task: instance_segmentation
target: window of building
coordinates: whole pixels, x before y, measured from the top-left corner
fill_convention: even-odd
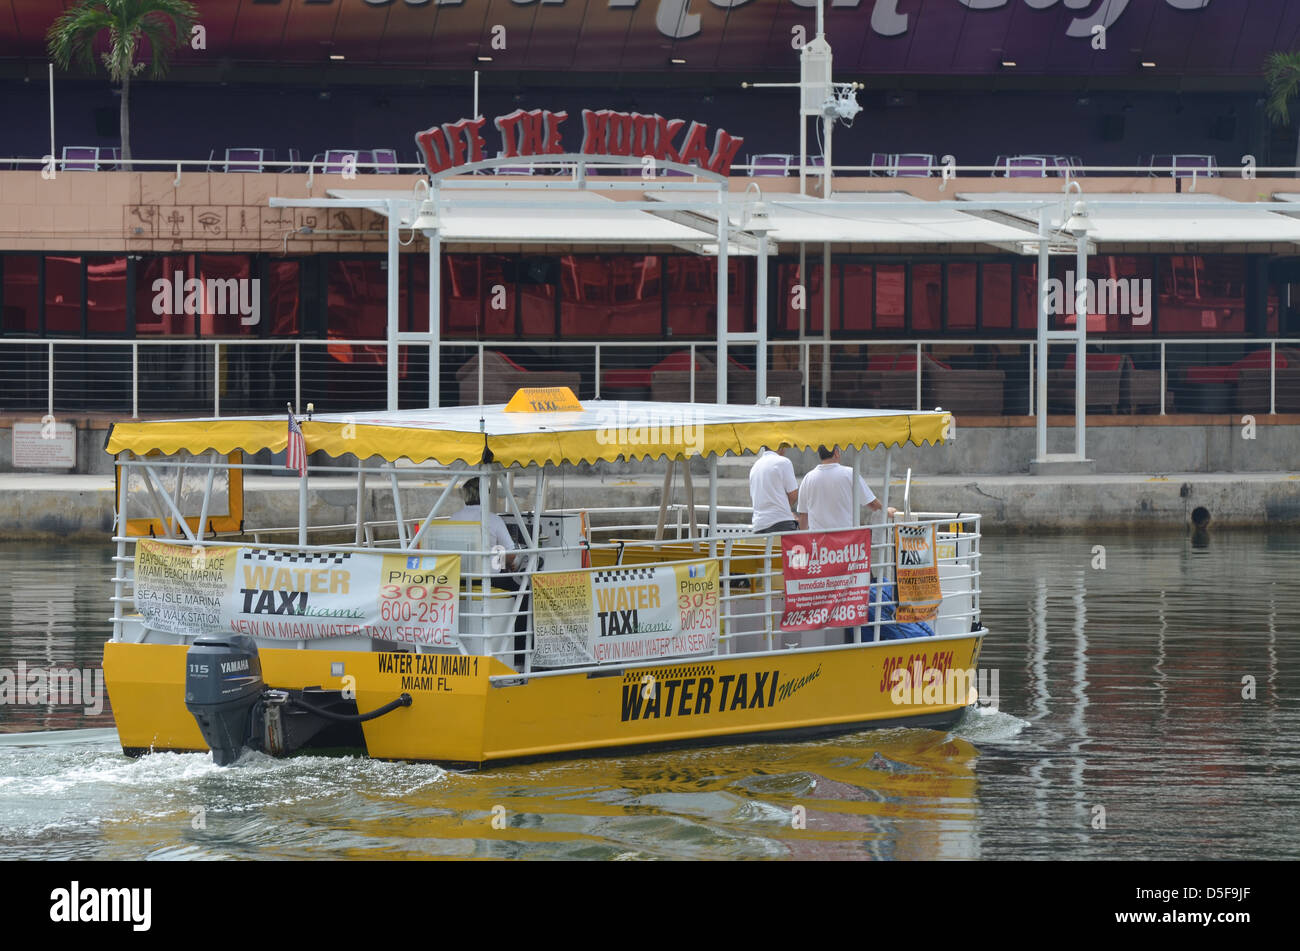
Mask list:
[[[82,309],[83,298],[82,285],[83,259],[79,256],[66,256],[46,255],[45,262],[44,302],[45,306],[45,333],[51,334],[79,335],[83,333]]]
[[[943,266],[938,263],[920,263],[911,265],[911,319],[910,330],[918,336],[932,336],[940,333],[943,296],[943,286],[942,282]]]
[[[947,293],[946,314],[946,328],[951,331],[962,332],[975,331],[977,324],[977,287],[978,265],[974,262],[949,262],[946,266]]]
[[[875,296],[875,331],[901,331],[905,329],[906,307],[906,267],[902,264],[881,264],[876,267]]]
[[[1010,330],[1012,326],[1013,292],[1013,265],[1009,262],[986,262],[981,265],[980,300],[980,325],[983,330]]]
[[[19,334],[37,334],[41,333],[40,283],[41,259],[38,255],[5,255],[0,260],[0,265],[3,269],[3,286],[0,299],[3,303],[3,314],[0,326],[4,333]]]
[[[194,336],[196,329],[196,314],[185,314],[185,281],[194,276],[192,255],[165,255],[145,258],[136,264],[135,302],[136,332],[138,336]]]
[[[1209,335],[1245,332],[1245,301],[1246,257],[1241,255],[1168,255],[1160,258],[1158,289],[1159,333],[1205,334]]]
[[[124,255],[114,256],[87,256],[86,261],[86,294],[87,332],[93,335],[101,334],[124,335],[128,328],[127,285],[127,260]]]

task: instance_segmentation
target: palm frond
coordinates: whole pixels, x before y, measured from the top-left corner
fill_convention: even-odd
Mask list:
[[[96,38],[105,30],[109,30],[109,49],[103,56],[104,65],[114,81],[121,82],[128,76],[146,67],[135,62],[144,42],[149,46],[149,68],[153,76],[165,75],[171,53],[187,40],[198,17],[198,11],[189,0],[82,0],[57,19],[47,33],[47,45],[52,59],[65,71],[74,62],[92,73],[96,67],[94,49]]]
[[[1269,92],[1265,105],[1265,112],[1274,123],[1289,123],[1289,102],[1300,90],[1300,52],[1274,52],[1266,58],[1264,66],[1264,76]]]

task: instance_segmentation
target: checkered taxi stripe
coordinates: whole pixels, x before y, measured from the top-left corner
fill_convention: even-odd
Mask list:
[[[278,563],[312,565],[343,565],[347,559],[352,558],[352,553],[341,553],[327,552],[313,553],[286,551],[258,549],[248,549],[245,556],[246,560],[263,561]]]

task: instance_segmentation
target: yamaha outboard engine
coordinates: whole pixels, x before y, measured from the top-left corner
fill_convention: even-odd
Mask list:
[[[197,637],[187,653],[185,702],[187,708],[197,721],[205,741],[211,749],[215,764],[226,766],[235,761],[250,738],[252,709],[261,699],[265,686],[262,679],[260,659],[255,641],[247,635]]]

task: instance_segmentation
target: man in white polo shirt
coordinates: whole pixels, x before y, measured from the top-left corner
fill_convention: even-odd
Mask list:
[[[825,531],[852,528],[856,522],[853,506],[853,469],[839,463],[840,451],[838,445],[832,449],[820,445],[818,452],[821,464],[806,474],[798,492],[799,529],[804,530]],[[864,480],[859,477],[859,502],[866,505],[875,512],[880,512],[882,506]]]
[[[781,443],[776,452],[764,447],[751,469],[749,479],[753,516],[751,528],[754,533],[764,533],[794,531],[798,526],[791,509],[798,495],[798,486],[791,461],[783,456],[783,451],[789,447],[789,443]]]

